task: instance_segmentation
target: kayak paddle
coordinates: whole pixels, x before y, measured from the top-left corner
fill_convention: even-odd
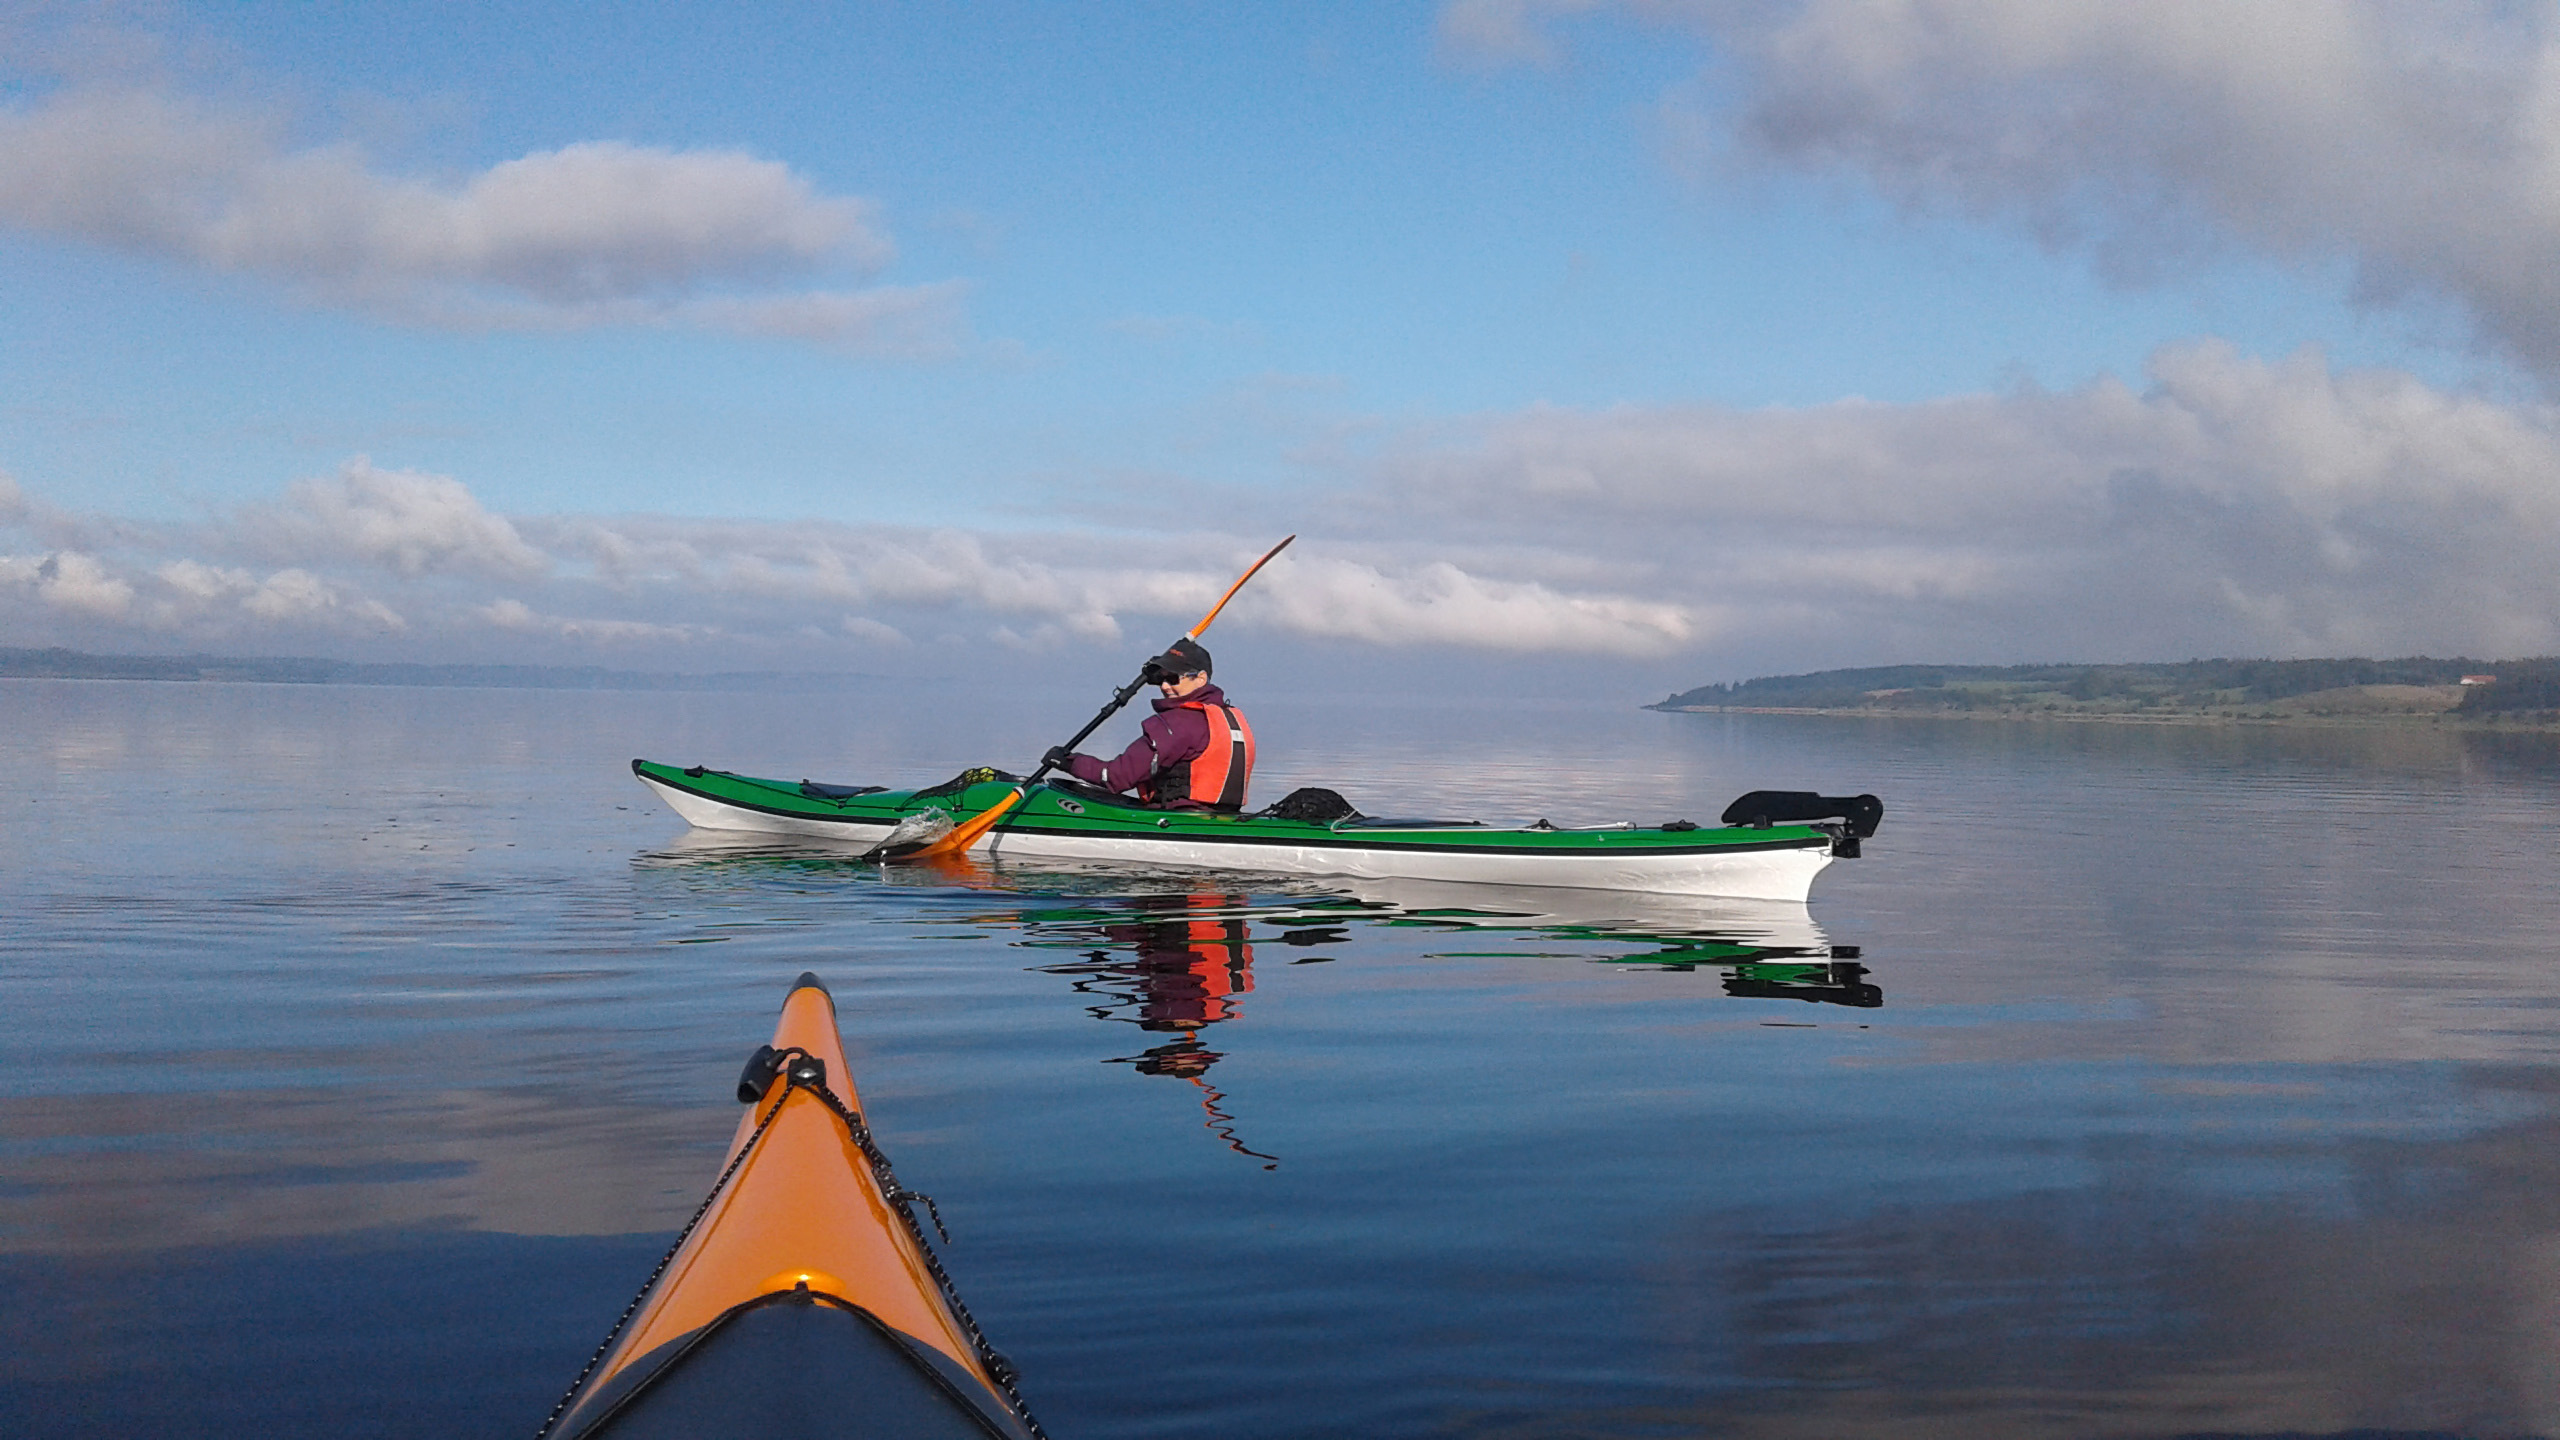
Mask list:
[[[1030,775],[1015,785],[1010,794],[978,815],[933,838],[894,847],[886,840],[860,857],[865,862],[880,860],[927,860],[961,854],[1020,802],[1052,767],[1045,758]],[[1061,748],[1072,751],[1129,702],[1136,692],[1148,683],[1148,668],[1143,668],[1137,677],[1119,689],[1105,706]],[[1275,545],[1240,577],[1201,620],[1180,638],[1197,641],[1227,604],[1259,570],[1296,539],[1293,534]]]

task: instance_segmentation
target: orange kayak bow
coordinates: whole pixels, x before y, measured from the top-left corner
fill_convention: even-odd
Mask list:
[[[886,1436],[1044,1439],[1015,1392],[1010,1367],[986,1342],[934,1257],[914,1210],[932,1202],[901,1188],[867,1129],[844,1059],[831,995],[814,974],[802,974],[785,1001],[773,1040],[750,1059],[738,1093],[748,1107],[714,1190],[541,1432],[543,1437],[790,1436],[794,1440]]]

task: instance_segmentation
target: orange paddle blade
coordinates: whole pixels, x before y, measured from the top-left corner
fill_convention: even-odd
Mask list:
[[[928,860],[961,854],[1026,796],[1026,787],[1016,786],[1009,795],[978,815],[958,824],[946,834],[904,858],[911,860]]]
[[[1295,537],[1293,533],[1273,547],[1239,578],[1210,610],[1197,625],[1187,632],[1185,638],[1195,640],[1208,629],[1222,609],[1262,567],[1294,541]]]

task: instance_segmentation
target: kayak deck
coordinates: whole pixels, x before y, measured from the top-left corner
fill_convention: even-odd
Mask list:
[[[1651,827],[1492,826],[1466,820],[1295,820],[1271,814],[1159,810],[1067,780],[1039,784],[978,843],[990,857],[1134,861],[1147,864],[1273,873],[1631,890],[1751,899],[1805,900],[1814,877],[1836,854],[1855,854],[1837,826],[1820,823],[1700,827],[1683,822]],[[685,820],[698,828],[801,835],[875,845],[903,818],[936,807],[962,823],[1014,794],[1012,777],[912,790],[820,785],[634,760],[633,773]]]
[[[803,975],[788,996],[771,1045],[757,1052],[739,1094],[750,1102],[715,1190],[543,1432],[547,1438],[786,1435],[795,1437],[940,1436],[1036,1440],[1039,1432],[1011,1396],[1008,1374],[955,1298],[914,1221],[914,1197],[899,1188],[870,1139],[845,1065],[831,997],[814,975]]]

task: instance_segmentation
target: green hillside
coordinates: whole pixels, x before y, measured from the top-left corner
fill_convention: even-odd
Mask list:
[[[2507,660],[2412,657],[2403,659],[2207,660],[2152,664],[2062,664],[1999,666],[1915,665],[1833,670],[1702,686],[1670,696],[1650,708],[1672,710],[1731,708],[1938,712],[2125,714],[2219,714],[2268,718],[2312,714],[2495,714],[2560,710],[2560,657]],[[2464,676],[2496,675],[2495,684],[2462,686]]]

